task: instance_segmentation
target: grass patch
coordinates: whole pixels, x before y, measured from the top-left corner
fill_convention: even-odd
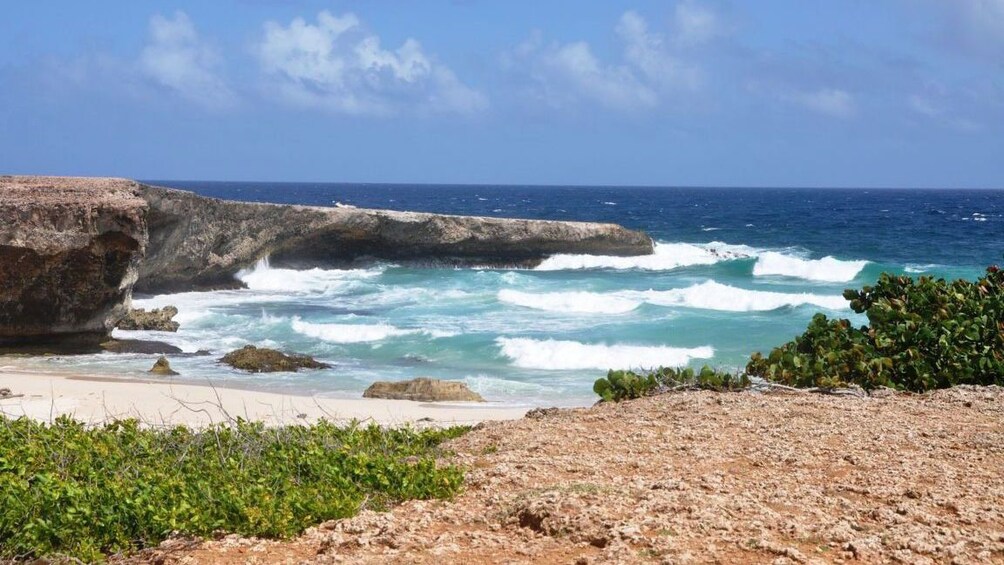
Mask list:
[[[464,477],[460,467],[437,465],[438,445],[469,430],[463,426],[439,430],[383,429],[376,426],[339,426],[325,421],[312,425],[271,428],[241,420],[199,431],[181,427],[165,430],[143,428],[133,419],[93,428],[64,417],[49,425],[25,419],[12,420],[0,417],[0,560],[64,556],[90,561],[155,545],[173,533],[205,537],[220,532],[284,539],[322,521],[353,516],[363,507],[381,509],[408,499],[449,498],[460,490]]]

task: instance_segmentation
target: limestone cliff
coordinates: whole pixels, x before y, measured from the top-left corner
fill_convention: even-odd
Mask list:
[[[137,268],[147,243],[146,202],[138,196],[139,184],[123,179],[32,177],[0,176],[0,344],[55,342],[96,342],[106,336],[126,311],[137,274]]]
[[[219,288],[236,285],[233,273],[268,255],[274,265],[297,267],[332,267],[367,258],[472,265],[532,265],[555,252],[612,255],[640,255],[652,253],[652,244],[647,235],[612,224],[455,216],[436,214],[348,208],[326,208],[233,202],[203,197],[187,192],[143,185],[140,192],[149,205],[150,250],[141,267],[137,289],[146,293],[197,288]]]

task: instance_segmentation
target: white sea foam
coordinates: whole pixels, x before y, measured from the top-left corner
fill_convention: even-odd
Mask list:
[[[714,356],[714,349],[709,346],[693,348],[681,348],[662,346],[587,344],[574,341],[540,340],[525,338],[507,338],[501,337],[496,339],[496,343],[500,348],[502,354],[512,360],[512,366],[530,369],[563,370],[650,368],[661,366],[677,366],[684,365],[696,358],[706,359]]]
[[[504,289],[497,294],[500,301],[528,308],[556,312],[604,314],[620,314],[632,311],[641,305],[641,301],[621,297],[611,294],[579,292],[530,293]]]
[[[377,267],[365,269],[328,270],[322,269],[297,270],[276,268],[271,267],[267,258],[261,260],[252,268],[239,271],[236,276],[253,291],[275,291],[287,293],[323,293],[342,288],[348,283],[362,279],[371,279],[383,273],[384,267]]]
[[[843,261],[830,256],[814,260],[801,258],[774,252],[761,252],[752,272],[754,276],[785,276],[825,282],[848,282],[854,279],[869,262],[861,260],[853,261]]]
[[[767,311],[790,306],[812,305],[833,310],[846,309],[849,303],[841,296],[823,295],[808,293],[785,293],[744,289],[722,284],[711,280],[685,288],[661,291],[651,290],[639,293],[647,303],[665,306],[679,306],[692,308],[734,312]]]
[[[721,261],[746,258],[756,256],[757,251],[747,246],[714,242],[706,244],[672,243],[655,243],[653,254],[629,257],[571,254],[558,254],[545,259],[535,270],[546,271],[588,269],[615,269],[620,270],[635,269],[656,271],[661,270],[669,270],[686,266],[714,264]]]
[[[409,335],[424,334],[433,338],[445,338],[459,335],[458,332],[436,329],[401,329],[388,324],[349,324],[331,323],[323,324],[306,322],[295,316],[291,322],[291,327],[295,332],[327,342],[344,344],[355,343],[364,343],[381,341],[394,337]]]
[[[379,341],[392,337],[418,333],[421,330],[408,330],[400,329],[388,324],[321,324],[305,322],[295,317],[291,323],[292,329],[297,333],[332,343],[361,343]]]

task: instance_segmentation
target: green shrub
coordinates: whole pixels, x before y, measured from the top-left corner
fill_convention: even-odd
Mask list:
[[[746,375],[729,373],[705,366],[697,373],[691,368],[662,368],[644,375],[622,370],[608,372],[607,377],[598,379],[594,384],[593,390],[604,401],[617,401],[638,398],[667,390],[676,387],[691,387],[718,391],[743,389],[748,387],[750,383]]]
[[[157,544],[175,530],[181,534],[203,536],[223,531],[248,536],[289,537],[319,522],[353,515],[364,505],[378,509],[402,500],[450,497],[462,487],[462,471],[457,467],[436,465],[437,445],[466,431],[462,428],[420,431],[357,426],[340,427],[331,423],[273,428],[243,421],[199,431],[180,427],[168,430],[143,429],[134,421],[122,421],[95,428],[62,417],[50,426],[25,419],[11,420],[0,417],[0,559],[64,555],[88,561]]]
[[[756,352],[747,365],[747,374],[798,387],[833,387],[855,384],[869,390],[881,386],[917,392],[963,384],[984,385],[1004,385],[1004,273],[992,266],[985,276],[975,281],[958,280],[953,282],[927,277],[913,278],[883,274],[875,286],[865,286],[861,291],[847,290],[844,294],[854,312],[867,314],[869,325],[855,329],[848,320],[830,320],[820,313],[815,316],[804,334],[774,350],[766,357]]]

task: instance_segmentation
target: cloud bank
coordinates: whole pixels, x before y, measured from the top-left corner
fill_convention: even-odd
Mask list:
[[[271,80],[270,86],[282,101],[300,107],[321,109],[339,114],[358,116],[390,116],[413,110],[419,112],[473,114],[488,108],[488,99],[484,94],[462,83],[450,69],[425,53],[418,41],[409,38],[394,50],[382,47],[380,37],[365,29],[358,17],[350,13],[340,16],[322,10],[314,23],[298,17],[287,25],[271,21],[264,24],[264,34],[256,49],[262,70]]]

